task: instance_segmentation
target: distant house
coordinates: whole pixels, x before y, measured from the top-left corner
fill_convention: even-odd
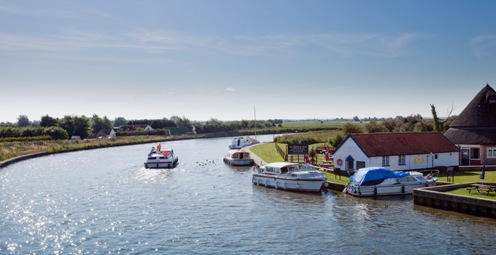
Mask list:
[[[449,167],[458,166],[459,151],[458,147],[446,138],[442,133],[436,132],[411,132],[407,133],[381,133],[351,134],[347,136],[334,152],[334,158],[333,162],[335,170],[356,170],[366,167],[387,167],[392,170],[404,170],[427,169],[439,167]]]
[[[487,84],[472,100],[451,124],[449,129],[444,134],[449,140],[460,147],[460,165],[469,165],[496,164],[496,92],[492,87]]]
[[[138,129],[142,129],[146,131],[150,131],[154,129],[149,125],[147,124],[136,124],[134,125],[126,125],[122,126],[117,130],[120,131],[137,131]]]
[[[112,139],[116,138],[116,131],[113,129],[112,129],[109,134],[109,137],[108,138]]]
[[[95,134],[95,138],[104,137],[108,136],[107,135],[107,133],[102,129],[97,133]]]

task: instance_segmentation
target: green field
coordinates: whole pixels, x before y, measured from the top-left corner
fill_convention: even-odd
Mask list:
[[[283,122],[282,125],[283,128],[309,128],[307,129],[316,128],[337,128],[341,129],[344,125],[345,123],[350,122],[357,125],[361,126],[365,126],[366,122],[343,121],[291,121],[289,122]]]

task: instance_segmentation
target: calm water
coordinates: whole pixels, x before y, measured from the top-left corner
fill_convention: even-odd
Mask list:
[[[496,220],[474,217],[413,205],[412,198],[364,199],[333,192],[317,195],[286,192],[251,185],[251,170],[244,168],[235,168],[225,165],[222,160],[231,138],[179,141],[163,143],[161,147],[172,147],[180,158],[178,168],[166,170],[146,170],[142,165],[152,144],[93,150],[42,157],[14,164],[0,170],[0,254],[188,254],[424,254],[488,254],[496,252]],[[273,136],[261,136],[262,141],[271,141]]]

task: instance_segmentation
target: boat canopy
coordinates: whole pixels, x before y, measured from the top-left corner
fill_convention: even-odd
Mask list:
[[[411,175],[407,172],[394,172],[386,168],[382,167],[369,167],[367,168],[362,168],[357,171],[354,175],[349,178],[349,183],[353,183],[357,185],[364,186],[369,186],[376,185],[383,182],[386,178],[399,178]]]

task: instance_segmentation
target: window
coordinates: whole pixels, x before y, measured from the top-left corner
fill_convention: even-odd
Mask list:
[[[473,159],[479,159],[480,157],[480,149],[478,148],[470,148],[470,158]]]
[[[406,165],[405,155],[400,155],[398,158],[398,164],[401,165]]]
[[[363,161],[357,161],[356,163],[357,169],[365,168],[365,162]]]
[[[496,158],[496,148],[488,148],[487,151],[487,158]]]
[[[389,156],[383,156],[382,159],[382,166],[387,166],[391,165],[389,163]]]

